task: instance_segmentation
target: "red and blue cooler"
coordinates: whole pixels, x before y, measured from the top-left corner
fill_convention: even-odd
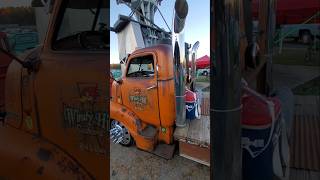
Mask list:
[[[243,151],[242,154],[242,171],[243,179],[248,180],[268,180],[273,179],[273,156],[274,146],[277,142],[280,134],[280,114],[281,108],[279,99],[275,98],[267,98],[250,89],[245,88],[245,92],[242,98],[242,144]]]
[[[196,119],[197,115],[198,117],[197,106],[197,96],[195,92],[191,92],[193,91],[187,89],[185,93],[186,112],[186,119],[188,120],[192,120]]]

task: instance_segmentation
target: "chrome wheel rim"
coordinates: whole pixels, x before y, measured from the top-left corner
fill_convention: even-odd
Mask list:
[[[131,140],[131,136],[129,132],[125,126],[121,123],[119,121],[113,120],[111,123],[111,129],[116,128],[122,129],[121,130],[122,134],[121,138],[123,139],[118,143],[125,145],[126,145],[130,144]]]

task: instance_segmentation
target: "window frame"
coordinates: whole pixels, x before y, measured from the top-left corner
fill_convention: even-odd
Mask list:
[[[85,49],[57,49],[55,48],[55,44],[57,40],[58,35],[64,18],[67,7],[70,1],[71,0],[66,0],[62,1],[57,14],[56,18],[54,22],[53,35],[51,36],[50,49],[51,51],[59,53],[60,52],[66,52],[87,53],[99,53],[104,54],[108,49],[95,50],[95,51],[90,50],[83,48]],[[108,47],[110,47],[110,44],[108,44]],[[101,10],[100,13],[102,13]],[[110,36],[109,33],[108,35]],[[108,22],[107,24],[109,24]]]
[[[131,57],[129,57],[128,64],[128,65],[126,69],[124,77],[126,78],[141,79],[153,79],[157,78],[157,73],[158,75],[157,68],[157,61],[156,57],[154,53],[147,52],[147,53],[136,54]],[[128,76],[127,77],[128,73],[130,67],[131,61],[137,58],[141,57],[145,57],[146,56],[152,56],[153,64],[154,75],[149,77],[145,77],[141,76],[137,77],[131,76],[132,77]]]

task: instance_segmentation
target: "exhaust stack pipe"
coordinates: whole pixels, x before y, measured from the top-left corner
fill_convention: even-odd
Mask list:
[[[186,18],[188,13],[188,5],[186,0],[176,0],[175,5],[174,25],[174,33],[179,33],[183,30],[185,23]]]
[[[173,24],[172,38],[174,67],[175,79],[175,84],[176,106],[176,126],[180,127],[184,127],[186,125],[186,121],[185,98],[185,75],[184,70],[185,54],[185,45],[183,33],[183,30],[188,12],[188,5],[186,0],[176,0],[175,5]]]
[[[195,80],[196,76],[196,61],[195,63],[197,56],[197,51],[199,47],[200,44],[198,40],[193,46],[191,50],[191,56],[192,54],[191,61],[191,67],[192,71],[191,76],[192,80]],[[197,82],[193,81],[191,89],[194,90],[195,90],[195,83]]]

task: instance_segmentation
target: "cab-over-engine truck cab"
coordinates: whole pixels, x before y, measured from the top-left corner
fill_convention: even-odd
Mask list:
[[[137,46],[135,50],[128,50],[131,54],[125,58],[125,69],[121,79],[113,82],[112,87],[110,106],[110,118],[111,122],[110,137],[115,143],[119,143],[123,145],[128,146],[134,142],[138,148],[155,154],[167,159],[171,159],[174,151],[173,135],[175,126],[184,126],[186,113],[184,96],[185,90],[185,73],[183,69],[185,65],[187,45],[184,41],[183,31],[185,22],[188,12],[188,5],[186,0],[176,0],[174,9],[173,28],[171,36],[161,36],[164,30],[156,29],[159,36],[156,41],[149,39],[148,33],[141,33],[144,39],[142,46]],[[114,31],[119,34],[119,38],[123,46],[126,46],[128,42],[122,41],[131,35],[128,29],[133,28],[135,38],[140,37],[139,30],[145,31],[145,28],[151,31],[155,30],[147,25],[143,22],[138,22],[129,18],[124,18],[120,16],[118,21],[115,24]],[[123,49],[120,48],[119,52],[122,57]],[[132,25],[131,22],[139,24]],[[165,31],[166,35],[171,34]]]
[[[0,124],[0,179],[104,179],[109,178],[108,155],[108,113],[106,112],[109,108],[107,101],[109,93],[107,74],[105,70],[108,66],[108,58],[109,34],[106,28],[109,21],[107,10],[109,6],[108,2],[104,0],[55,0],[46,37],[44,43],[24,58],[22,63],[17,60],[11,63],[6,74],[5,95],[5,106],[6,116],[3,124]]]
[[[164,44],[138,50],[129,56],[125,72],[120,81],[114,81],[112,88],[112,95],[110,103],[111,110],[110,114],[112,123],[111,128],[113,128],[117,125],[124,134],[123,138],[119,144],[128,145],[132,144],[134,140],[138,148],[148,151],[153,151],[155,146],[159,142],[163,142],[170,145],[173,141],[173,129],[175,122],[175,99],[173,58],[171,45]]]

